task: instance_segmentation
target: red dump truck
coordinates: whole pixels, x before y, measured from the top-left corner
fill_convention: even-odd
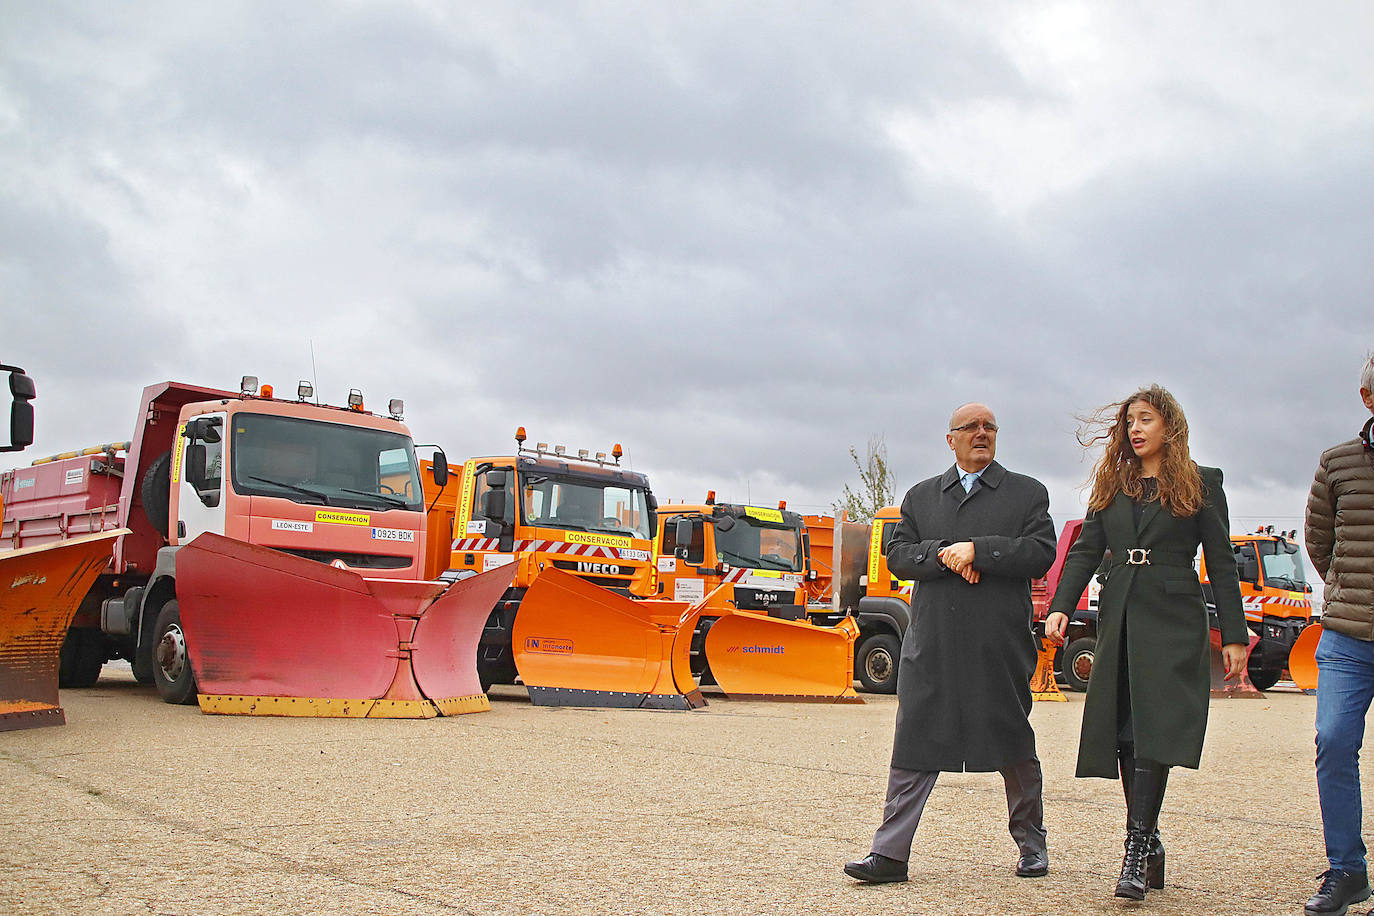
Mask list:
[[[197,691],[179,611],[176,558],[179,550],[205,532],[381,579],[422,579],[425,513],[419,472],[411,436],[401,421],[402,402],[392,400],[386,417],[364,411],[361,393],[351,391],[347,408],[313,403],[311,386],[302,382],[294,400],[274,398],[272,389],[247,376],[237,392],[170,382],[149,385],[141,395],[130,440],[52,456],[0,475],[0,489],[6,510],[0,547],[26,548],[97,532],[129,529],[114,540],[108,566],[86,593],[63,643],[60,661],[61,687],[93,685],[107,659],[127,658],[140,682],[154,682],[167,703],[194,703]],[[435,474],[447,474],[441,452],[436,458]]]

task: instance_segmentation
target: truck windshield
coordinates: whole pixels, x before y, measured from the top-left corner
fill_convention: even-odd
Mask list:
[[[1265,585],[1297,591],[1304,591],[1306,584],[1304,568],[1297,544],[1287,542],[1259,541],[1258,550],[1263,568]]]
[[[524,523],[528,525],[577,531],[597,532],[644,539],[652,537],[645,489],[616,482],[552,474],[536,471],[521,473],[521,510]]]
[[[716,528],[716,551],[720,560],[735,566],[762,569],[801,572],[803,559],[800,528],[771,525],[752,518],[735,518],[735,524],[727,531]]]
[[[239,413],[234,415],[230,462],[234,490],[240,494],[280,497],[301,503],[359,508],[419,511],[423,508],[418,470],[411,440],[402,434],[336,423],[259,414]]]

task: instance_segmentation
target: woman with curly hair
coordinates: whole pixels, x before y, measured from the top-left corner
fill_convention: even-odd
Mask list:
[[[1199,767],[1210,697],[1210,655],[1208,614],[1193,561],[1202,544],[1221,627],[1226,678],[1237,677],[1245,666],[1248,636],[1229,531],[1229,518],[1220,469],[1197,466],[1189,455],[1187,422],[1177,400],[1166,390],[1154,384],[1099,412],[1080,439],[1085,448],[1105,441],[1105,451],[1094,470],[1088,508],[1080,536],[1068,554],[1046,624],[1048,638],[1061,646],[1070,616],[1087,584],[1109,553],[1099,602],[1098,637],[1083,715],[1076,776],[1121,779],[1127,806],[1125,852],[1115,896],[1141,900],[1148,887],[1164,887],[1164,850],[1156,827],[1170,766]]]

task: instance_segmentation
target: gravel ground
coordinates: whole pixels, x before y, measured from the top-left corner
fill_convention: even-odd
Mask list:
[[[1037,703],[1033,716],[1045,771],[1051,872],[1045,879],[1016,879],[1001,781],[995,774],[945,774],[931,797],[905,885],[859,886],[841,874],[842,862],[866,853],[882,804],[896,701],[872,696],[865,706],[738,702],[708,693],[711,705],[694,713],[534,708],[519,688],[495,688],[491,712],[423,721],[223,717],[163,704],[124,672],[109,670],[95,689],[63,691],[68,725],[0,734],[0,910],[7,913],[218,914],[241,913],[1010,913],[1298,914],[1325,866],[1312,767],[1314,698],[1282,687],[1259,699],[1215,699],[1202,769],[1173,771],[1161,823],[1168,853],[1168,887],[1138,904],[1113,899],[1125,810],[1116,782],[1072,778],[1082,695],[1063,703]]]

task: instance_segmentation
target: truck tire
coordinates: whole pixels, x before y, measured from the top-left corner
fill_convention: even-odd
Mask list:
[[[1080,692],[1086,691],[1093,665],[1096,641],[1095,637],[1082,637],[1069,643],[1062,654],[1062,675],[1069,689]]]
[[[861,640],[855,654],[855,673],[865,691],[873,693],[892,694],[896,691],[901,645],[897,637],[889,633],[875,633]]]
[[[144,514],[155,530],[164,537],[168,537],[169,527],[170,487],[170,450],[156,457],[149,465],[142,479],[140,491]]]
[[[180,623],[178,602],[174,599],[167,602],[159,612],[154,629],[153,656],[153,676],[159,694],[167,704],[188,705],[197,702],[197,687],[186,649],[185,636]]]
[[[82,627],[68,629],[61,648],[59,659],[59,688],[83,688],[93,686],[98,680],[105,658],[103,635],[98,630]]]
[[[1271,689],[1278,681],[1283,673],[1280,669],[1266,668],[1255,666],[1249,666],[1246,673],[1256,689],[1263,691]]]
[[[690,644],[690,653],[692,673],[697,680],[699,686],[711,686],[717,683],[711,670],[705,651],[705,642],[711,628],[718,618],[712,617],[704,617],[699,619],[698,623]]]

